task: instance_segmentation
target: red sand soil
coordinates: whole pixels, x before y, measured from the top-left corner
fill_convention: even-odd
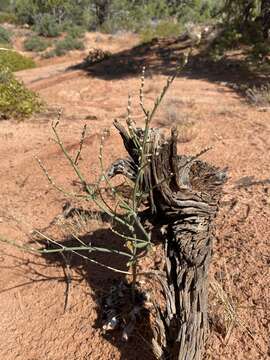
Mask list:
[[[163,125],[165,130],[172,125],[178,125],[180,134],[179,152],[195,154],[211,144],[214,148],[204,155],[204,159],[220,167],[229,167],[230,178],[226,187],[221,209],[217,219],[217,231],[210,277],[210,315],[211,331],[207,345],[206,359],[237,360],[267,359],[269,355],[269,248],[270,182],[269,178],[270,124],[268,111],[261,111],[249,105],[225,84],[185,76],[176,79],[157,115],[153,125]],[[59,63],[52,60],[41,63],[39,68],[18,73],[18,77],[24,81],[28,87],[37,90],[48,106],[48,111],[29,120],[19,123],[12,120],[0,121],[0,157],[1,161],[0,182],[0,234],[8,238],[25,244],[29,243],[29,234],[33,228],[45,228],[61,211],[67,197],[51,188],[33,156],[38,156],[45,164],[51,175],[60,183],[72,190],[77,190],[77,185],[71,182],[76,178],[52,139],[51,121],[57,118],[57,108],[64,108],[59,131],[68,148],[74,152],[79,143],[81,129],[84,123],[88,124],[86,145],[82,153],[82,166],[89,182],[94,182],[99,173],[98,154],[100,135],[104,128],[111,128],[111,135],[106,146],[106,164],[124,154],[121,140],[112,127],[112,119],[124,117],[128,92],[134,99],[134,117],[140,125],[142,118],[138,105],[139,76],[112,78],[78,70],[65,71],[72,64],[78,63],[84,54],[75,53],[64,58]],[[122,343],[117,334],[104,338],[100,325],[98,299],[116,276],[93,265],[87,267],[83,262],[73,264],[71,268],[72,279],[67,309],[64,313],[66,285],[63,269],[60,262],[33,255],[1,243],[0,312],[0,358],[6,360],[41,360],[152,359],[149,347],[140,334],[134,334],[129,343]],[[111,37],[91,33],[89,39],[97,38],[98,46],[116,53],[135,45],[137,40],[133,36]],[[152,73],[147,80],[145,100],[147,105],[152,102],[166,81],[166,75]],[[107,230],[108,226],[94,219],[87,227],[91,237],[97,241],[110,242],[113,236]],[[217,283],[225,292],[216,289]],[[224,293],[228,300],[221,302]]]

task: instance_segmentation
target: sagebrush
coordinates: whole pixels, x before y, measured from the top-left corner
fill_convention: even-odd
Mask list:
[[[24,46],[25,50],[30,51],[41,52],[47,49],[51,44],[51,42],[41,37],[35,35],[27,38],[24,42]]]
[[[4,27],[0,26],[0,44],[4,45],[9,44],[10,44],[11,41],[12,33],[6,29]]]

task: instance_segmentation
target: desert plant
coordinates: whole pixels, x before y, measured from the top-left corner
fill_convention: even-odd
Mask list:
[[[178,98],[171,97],[166,103],[164,114],[161,119],[157,120],[158,125],[162,128],[163,127],[171,128],[173,126],[177,127],[179,131],[178,142],[181,143],[185,143],[190,141],[196,137],[196,133],[194,129],[194,123],[187,114],[183,110],[179,113],[179,107],[185,103],[185,102]],[[191,107],[194,103],[191,101],[187,101],[186,103]]]
[[[53,22],[64,27],[66,30],[70,24],[83,27],[92,30],[100,29],[107,32],[112,33],[123,30],[134,31],[139,32],[142,27],[154,26],[161,20],[168,20],[168,26],[171,21],[171,17],[176,18],[182,27],[187,21],[198,23],[215,20],[224,0],[218,2],[211,0],[186,0],[182,1],[166,0],[147,0],[149,1],[137,0],[132,1],[126,0],[54,0],[48,1],[26,0],[12,0],[12,7],[20,22],[39,27],[40,20],[45,17],[46,22],[45,27],[48,31],[48,22]]]
[[[47,37],[56,37],[60,35],[62,29],[58,22],[56,20],[51,14],[45,14],[47,13],[43,14],[40,14],[36,15],[34,22],[34,29],[38,34],[39,35]]]
[[[63,55],[67,52],[73,50],[82,50],[84,49],[84,45],[82,41],[75,38],[71,36],[67,35],[63,40],[60,40],[56,43],[55,48],[55,52],[57,56],[59,56]]]
[[[144,108],[143,101],[144,75],[143,72],[140,94],[140,102],[145,115],[145,127],[142,133],[138,134],[131,117],[131,99],[129,96],[127,112],[127,122],[130,132],[137,147],[139,165],[136,170],[137,174],[135,180],[134,190],[131,199],[125,199],[115,188],[112,184],[110,179],[116,174],[118,167],[122,165],[116,162],[108,171],[105,170],[103,162],[103,149],[107,131],[102,135],[99,155],[101,174],[97,186],[93,186],[87,185],[87,182],[80,169],[78,163],[84,142],[86,127],[83,128],[79,149],[74,159],[68,152],[60,138],[57,128],[59,121],[54,124],[52,128],[54,133],[56,142],[73,169],[79,180],[85,187],[86,195],[83,196],[86,200],[91,201],[101,210],[108,214],[112,220],[112,226],[116,224],[121,224],[126,230],[122,232],[112,227],[113,232],[120,236],[126,242],[127,252],[121,255],[129,257],[127,264],[131,268],[131,272],[123,272],[133,276],[132,284],[136,286],[137,272],[137,264],[141,256],[138,252],[139,249],[146,249],[151,246],[150,235],[144,228],[138,215],[140,206],[144,200],[146,194],[141,192],[140,185],[143,180],[143,176],[148,160],[148,140],[150,130],[149,125],[160,103],[174,78],[169,79],[160,96],[157,100],[152,110],[148,111]],[[113,196],[116,198],[117,203],[115,208],[110,205],[101,195],[100,188],[102,182],[105,182]],[[50,176],[43,164],[39,161],[41,167],[51,184],[59,191],[69,194],[71,194],[56,184]],[[118,129],[122,129],[121,125],[115,121],[115,125]],[[139,239],[137,232],[138,228],[141,234]],[[132,172],[129,174],[132,179]],[[81,198],[82,194],[77,196]],[[68,247],[65,251],[69,251]]]
[[[269,60],[268,58],[270,54],[270,46],[265,43],[267,42],[258,42],[256,43],[255,43],[250,52],[249,57],[250,60],[256,62],[257,64],[261,62],[269,62]]]
[[[228,24],[223,30],[218,37],[214,40],[212,44],[211,43],[210,56],[214,59],[218,59],[223,56],[226,51],[231,49],[236,48],[239,46],[242,41],[243,36],[241,32],[233,25]]]
[[[6,29],[4,27],[0,26],[0,44],[7,45],[5,44],[10,44],[11,40],[12,33]]]
[[[58,56],[62,56],[66,54],[68,52],[72,50],[83,50],[85,47],[83,41],[73,37],[69,35],[68,35],[62,40],[60,40],[56,42],[54,48],[42,54],[43,59],[44,58],[50,58]]]
[[[182,24],[186,24],[188,22],[197,23],[195,24],[216,21],[219,16],[222,9],[224,5],[224,1],[222,0],[217,1],[213,0],[188,0],[186,1],[181,1],[179,2],[175,1],[176,5],[175,7],[175,11],[177,14],[179,20]]]
[[[22,55],[12,50],[6,50],[2,49],[1,51],[0,49],[0,70],[6,67],[8,67],[12,72],[33,68],[36,66],[34,61],[33,60]]]
[[[179,23],[170,21],[168,20],[162,20],[156,25],[157,26],[149,25],[142,30],[140,32],[141,42],[146,42],[150,41],[154,38],[165,38],[171,36],[178,36],[183,28]]]
[[[83,173],[79,164],[86,134],[86,124],[83,129],[77,151],[73,155],[66,147],[60,136],[58,128],[61,113],[52,128],[55,142],[70,165],[79,181],[83,192],[76,193],[71,192],[55,182],[42,162],[38,160],[40,166],[52,186],[58,191],[70,197],[83,199],[91,202],[110,217],[111,230],[123,240],[124,246],[123,251],[91,246],[75,235],[78,246],[66,246],[39,232],[37,234],[54,246],[40,249],[21,247],[39,253],[71,253],[81,256],[86,260],[125,274],[131,276],[131,286],[119,286],[119,293],[134,304],[127,311],[111,312],[103,329],[112,331],[124,318],[123,340],[128,339],[144,300],[138,297],[138,276],[150,277],[161,284],[163,300],[158,297],[152,300],[155,319],[152,343],[153,353],[160,359],[168,358],[197,360],[201,358],[208,325],[207,312],[208,269],[212,250],[212,222],[216,214],[222,186],[226,180],[226,171],[220,170],[198,159],[207,149],[194,156],[177,155],[177,130],[172,128],[171,136],[167,139],[155,128],[150,127],[157,110],[177,73],[169,79],[150,111],[144,106],[144,70],[139,95],[139,101],[144,117],[144,128],[138,128],[132,118],[131,96],[128,100],[126,123],[127,128],[115,120],[114,124],[122,138],[129,157],[117,160],[106,170],[104,166],[104,145],[108,134],[106,130],[101,138],[99,157],[101,174],[97,183],[91,186]],[[138,264],[141,259],[153,245],[151,241],[151,234],[142,221],[145,216],[154,226],[160,224],[163,235],[164,268],[157,271],[138,272]],[[128,272],[105,265],[82,253],[84,251],[91,252],[95,251],[114,253],[127,259]],[[112,178],[119,174],[124,175],[131,183],[131,195],[126,197],[113,185]],[[109,192],[115,200],[114,204],[108,201],[101,192],[102,184],[106,185]],[[146,212],[140,213],[146,207]]]
[[[26,0],[12,0],[12,7],[20,23],[25,23],[39,27],[38,22],[45,16],[43,20],[42,32],[47,31],[51,32],[53,27],[53,33],[55,33],[55,27],[57,32],[59,27],[65,27],[69,25],[74,25],[82,26],[89,29],[93,21],[93,6],[92,1],[86,0],[52,0],[48,1]]]
[[[168,17],[170,13],[169,8],[170,8],[166,0],[162,0],[138,1],[118,0],[114,0],[109,4],[107,12],[106,17],[102,23],[99,23],[99,25],[104,32],[114,33],[120,30],[134,31],[138,32],[147,24],[154,22],[157,22]]]
[[[266,85],[259,86],[255,86],[246,90],[246,96],[249,103],[256,106],[269,106],[270,104],[270,85],[268,84],[264,84]]]
[[[151,235],[144,227],[139,215],[142,204],[149,198],[153,200],[151,196],[152,189],[142,187],[149,162],[150,152],[150,140],[153,134],[150,128],[150,124],[162,100],[175,77],[169,78],[162,92],[151,110],[147,110],[144,106],[144,70],[141,81],[140,96],[140,103],[145,119],[145,125],[144,129],[138,130],[132,118],[131,109],[131,97],[128,98],[127,116],[128,134],[122,125],[116,121],[114,124],[121,133],[123,137],[127,136],[131,136],[133,145],[136,147],[136,159],[137,163],[132,168],[132,163],[128,164],[131,166],[125,174],[129,178],[134,182],[132,193],[129,198],[125,198],[117,188],[112,185],[111,178],[123,170],[128,163],[124,160],[113,164],[108,171],[106,170],[103,163],[104,159],[103,150],[107,134],[106,130],[101,138],[99,156],[101,175],[96,185],[89,185],[79,166],[79,160],[84,145],[84,141],[86,133],[86,124],[82,132],[79,148],[75,156],[68,152],[58,132],[58,127],[61,114],[60,112],[58,120],[52,127],[56,143],[59,147],[84,189],[85,194],[80,194],[72,193],[57,184],[51,177],[46,168],[40,160],[38,160],[40,166],[51,185],[59,191],[69,196],[83,199],[93,202],[101,211],[106,213],[111,218],[111,230],[121,238],[125,245],[125,251],[111,250],[107,248],[97,247],[93,247],[82,242],[82,240],[73,234],[74,238],[79,242],[78,246],[72,247],[68,247],[54,240],[39,232],[37,234],[54,245],[53,249],[46,248],[42,250],[33,249],[28,247],[27,250],[43,253],[70,252],[78,255],[91,262],[107,267],[112,270],[131,276],[130,299],[134,303],[137,298],[137,277],[143,274],[138,274],[138,262],[142,257],[151,247]],[[124,257],[127,259],[127,265],[130,269],[130,271],[119,270],[103,264],[87,256],[82,255],[81,251],[87,251],[112,252]],[[109,191],[115,199],[115,205],[111,205],[104,197],[101,191],[102,183],[108,186]],[[111,321],[118,323],[121,319],[116,320],[108,318],[107,326],[111,329]],[[126,332],[125,337],[129,336]]]
[[[13,5],[13,9],[16,17],[17,17],[19,23],[33,25],[34,23],[35,16],[37,15],[39,9],[38,8],[38,2],[37,2],[33,0],[16,0]]]
[[[7,68],[2,68],[4,69],[0,69],[0,118],[4,119],[12,117],[14,118],[21,119],[31,116],[35,112],[39,111],[43,105],[36,94],[30,90],[26,89],[24,85],[21,82],[17,81],[11,71]]]
[[[24,46],[25,50],[29,51],[40,52],[41,52],[47,49],[51,44],[51,42],[41,37],[35,35],[28,38],[24,41]]]
[[[73,38],[82,38],[84,36],[85,32],[85,28],[81,26],[71,25],[72,26],[68,25],[70,26],[64,26],[64,30],[66,30],[68,35],[69,36]]]

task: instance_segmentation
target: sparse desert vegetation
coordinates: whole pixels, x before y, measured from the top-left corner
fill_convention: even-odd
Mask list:
[[[0,119],[14,118],[19,119],[23,119],[30,116],[41,109],[41,101],[35,93],[28,89],[20,82],[16,80],[9,68],[2,68],[0,71]]]
[[[270,188],[268,152],[270,148],[269,103],[269,65],[270,11],[268,1],[158,0],[141,1],[113,0],[54,0],[50,1],[4,0],[0,2],[0,109],[1,189],[0,232],[1,268],[0,291],[1,300],[0,319],[0,357],[6,360],[21,359],[75,360],[96,359],[178,359],[239,360],[268,359],[269,353],[267,274],[269,265],[269,200]]]
[[[28,37],[24,42],[24,46],[25,50],[30,51],[41,52],[47,49],[51,44],[51,42],[41,37],[34,35],[35,36]]]
[[[7,68],[14,72],[17,71],[34,68],[35,67],[35,63],[32,59],[25,56],[12,50],[8,50],[4,49],[5,50],[0,50],[0,69]]]
[[[0,45],[2,46],[9,45],[11,41],[11,39],[12,33],[6,29],[4,27],[0,26]]]
[[[248,88],[246,91],[247,98],[250,103],[256,106],[266,107],[269,106],[270,102],[270,88],[269,84],[265,84],[267,85],[262,85],[258,87],[254,86],[253,88]]]

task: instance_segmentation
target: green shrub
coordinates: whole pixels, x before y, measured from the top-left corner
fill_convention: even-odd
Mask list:
[[[242,34],[235,27],[231,26],[227,26],[221,34],[214,42],[210,51],[210,55],[213,59],[217,59],[218,60],[221,56],[222,57],[226,50],[237,48],[242,41]]]
[[[56,37],[60,35],[61,31],[61,27],[53,16],[49,14],[39,14],[35,17],[34,24],[34,30],[40,35],[47,37]]]
[[[57,42],[55,47],[56,55],[59,56],[63,55],[67,52],[73,50],[82,50],[85,48],[83,42],[68,35],[64,39]]]
[[[162,38],[172,36],[176,36],[180,34],[181,32],[181,25],[177,23],[174,23],[166,20],[162,20],[164,21],[159,22],[156,27],[153,27],[149,26],[143,29],[140,33],[141,40],[142,42],[146,42],[150,41],[154,38],[159,37],[157,38]]]
[[[47,1],[43,0],[12,0],[14,11],[20,23],[39,26],[40,18],[44,17],[47,23],[50,16],[53,20],[52,21],[58,25],[67,23],[74,25],[82,26],[88,29],[94,22],[94,10],[95,8],[94,1],[84,0],[51,0]]]
[[[120,30],[139,31],[142,27],[146,26],[154,20],[158,21],[167,19],[171,16],[179,20],[177,21],[184,25],[188,21],[195,23],[209,21],[221,17],[221,10],[225,0],[218,1],[214,0],[183,0],[179,1],[173,0],[137,0],[135,1],[125,0],[52,0],[48,1],[42,0],[12,0],[14,11],[20,22],[35,26],[39,30],[39,34],[47,36],[56,36],[55,33],[59,33],[59,28],[69,26],[78,26],[90,30],[100,29],[105,32],[114,33]],[[79,35],[72,34],[73,38]]]
[[[9,51],[0,50],[0,70],[7,67],[8,68],[13,72],[36,67],[35,66],[35,62],[31,59],[24,56],[16,52],[11,50]]]
[[[217,20],[221,13],[224,5],[224,0],[219,1],[213,0],[191,0],[189,1],[182,1],[180,5],[176,5],[174,10],[177,17],[179,21],[183,25],[189,22],[196,24],[201,24],[206,22],[208,23]]]
[[[15,24],[19,21],[18,20],[16,16],[16,15],[13,14],[8,12],[0,12],[0,24],[2,23],[6,23]]]
[[[4,28],[5,27],[0,26],[0,44],[8,44],[12,41],[11,40],[12,33]]]
[[[258,62],[267,61],[269,62],[268,58],[270,54],[270,45],[268,45],[264,42],[259,42],[255,44],[254,45],[251,49],[250,53],[248,57],[251,61]]]
[[[242,34],[242,41],[244,44],[251,45],[264,42],[264,39],[262,30],[260,25],[259,22],[249,22],[244,25],[246,26],[240,26],[242,25],[236,23],[235,27],[239,29],[239,30]]]
[[[9,69],[3,67],[0,71],[0,118],[5,119],[12,117],[19,119],[31,116],[35,112],[39,111],[42,107],[42,103],[36,94],[29,90],[20,82],[16,80],[14,76]]]
[[[141,36],[148,40],[152,37],[161,36],[158,34],[152,34],[159,22],[163,22],[164,28],[160,30],[163,36],[173,35],[176,33],[172,29],[175,25],[170,18],[177,19],[178,23],[183,27],[187,22],[191,22],[195,24],[216,21],[220,15],[223,4],[223,0],[219,1],[213,0],[183,0],[179,1],[173,0],[169,1],[165,0],[131,1],[129,0],[111,0],[109,3],[105,19],[101,26],[101,30],[106,32],[113,33],[117,32],[119,30],[126,30],[140,32],[142,28],[146,34]],[[166,24],[169,27],[168,34],[166,30]],[[156,25],[151,26],[155,21]]]
[[[11,0],[1,0],[0,7],[0,11],[6,11],[10,10],[11,2]]]
[[[73,26],[64,27],[64,30],[66,30],[68,35],[69,36],[73,38],[81,38],[83,37],[85,33],[85,29],[84,28],[80,26],[72,25]]]
[[[72,50],[83,50],[85,47],[82,41],[75,38],[69,35],[68,35],[62,40],[56,41],[55,48],[42,54],[42,57],[47,59],[50,58],[57,56],[62,56],[66,54],[68,52]]]
[[[134,31],[137,32],[146,24],[150,23],[153,18],[159,20],[167,18],[170,14],[169,7],[166,0],[133,1],[127,0],[112,0],[109,5],[107,15],[104,22],[101,27],[101,30],[108,33],[115,33],[120,30]]]
[[[24,47],[26,51],[30,51],[41,52],[47,49],[51,44],[51,42],[38,36],[35,35],[28,38],[24,41]]]
[[[23,24],[34,25],[34,21],[35,17],[38,13],[39,8],[38,3],[38,1],[34,0],[15,0],[14,5],[14,12],[17,18],[19,23]]]

